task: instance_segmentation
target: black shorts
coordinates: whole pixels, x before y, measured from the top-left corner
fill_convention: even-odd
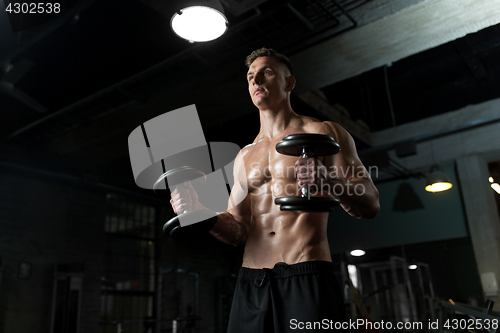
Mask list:
[[[282,263],[277,263],[273,269],[257,269],[241,268],[236,285],[228,326],[228,333],[244,333],[295,332],[299,331],[308,332],[325,332],[335,330],[334,322],[346,322],[347,318],[342,293],[336,280],[332,263],[325,261],[312,261],[289,265]]]

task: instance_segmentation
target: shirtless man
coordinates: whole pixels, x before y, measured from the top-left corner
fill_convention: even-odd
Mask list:
[[[316,195],[329,195],[339,198],[342,207],[349,215],[359,218],[373,218],[379,211],[378,192],[369,174],[357,156],[353,139],[341,126],[332,122],[321,122],[316,119],[299,115],[292,110],[289,97],[296,83],[291,64],[287,58],[273,50],[263,48],[253,52],[247,59],[248,72],[247,77],[249,93],[254,104],[259,110],[261,127],[259,133],[252,144],[242,149],[236,158],[234,168],[235,180],[227,211],[217,215],[217,221],[210,233],[218,239],[229,244],[245,246],[243,260],[233,301],[228,332],[294,332],[303,328],[330,329],[334,327],[332,323],[346,320],[342,295],[334,276],[327,236],[328,212],[280,211],[280,207],[273,202],[275,198],[285,196],[300,196],[300,186],[320,189]],[[341,151],[336,155],[319,158],[300,158],[278,154],[275,147],[285,136],[299,133],[318,133],[330,135],[341,145]],[[186,208],[203,209],[192,186],[172,192],[171,204],[176,212]]]

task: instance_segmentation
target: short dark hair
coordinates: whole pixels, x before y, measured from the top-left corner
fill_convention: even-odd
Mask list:
[[[259,57],[266,57],[264,56],[272,57],[276,58],[279,62],[283,63],[288,69],[289,70],[291,75],[293,75],[293,67],[289,59],[284,55],[272,49],[263,47],[254,51],[248,56],[247,55],[245,63],[248,68],[250,68],[251,64]]]

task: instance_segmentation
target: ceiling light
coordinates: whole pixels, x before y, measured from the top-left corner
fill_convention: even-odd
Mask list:
[[[430,169],[430,173],[427,179],[427,186],[425,187],[426,191],[433,192],[439,192],[447,190],[453,187],[449,179],[442,169],[442,167],[435,163]]]
[[[494,179],[491,177],[489,177],[489,180],[491,184],[491,186],[499,195],[500,193],[500,185],[498,183],[494,183]]]
[[[172,17],[171,22],[171,26],[173,30],[178,36],[191,42],[207,42],[218,38],[224,34],[228,27],[228,22],[223,10],[221,3],[217,0],[198,0],[196,1],[182,1],[183,5]]]
[[[357,250],[353,250],[350,252],[351,256],[357,256],[355,257],[363,256],[365,253],[366,252],[360,249],[355,249]]]
[[[411,270],[413,270],[417,269],[417,265],[416,264],[412,264],[407,267]]]
[[[357,267],[354,265],[347,265],[349,277],[352,283],[355,288],[358,288],[358,276]]]

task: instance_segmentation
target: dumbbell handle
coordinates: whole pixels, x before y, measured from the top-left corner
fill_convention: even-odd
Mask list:
[[[302,151],[301,156],[303,158],[309,158],[309,157],[311,154],[312,150],[305,147],[302,147]],[[301,189],[301,197],[307,197],[309,200],[310,196],[309,190],[306,186],[302,186]]]
[[[172,186],[174,191],[177,188],[185,188],[184,183],[182,183]],[[177,215],[179,215],[187,213],[192,211],[192,209],[191,208],[188,208],[184,209],[181,213],[177,213]]]

